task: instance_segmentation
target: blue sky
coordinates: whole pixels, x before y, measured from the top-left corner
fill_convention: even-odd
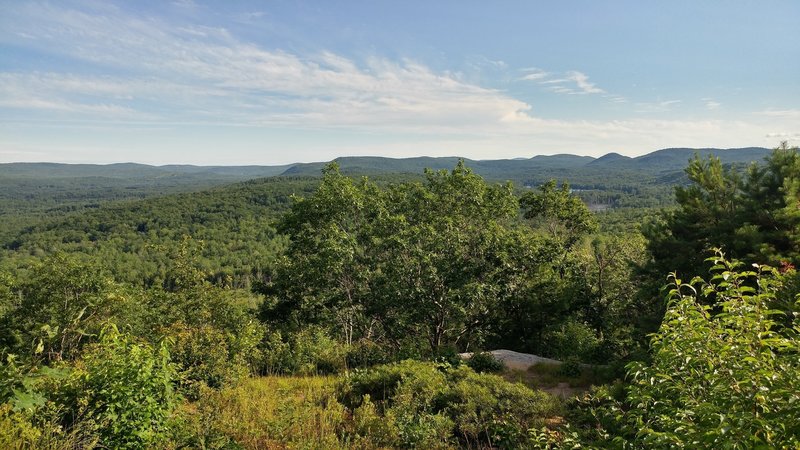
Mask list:
[[[800,1],[562,1],[318,1],[68,1],[36,2],[0,0],[0,162],[25,161],[226,164],[272,164],[327,160],[343,155],[432,156],[456,155],[477,159],[528,157],[539,154],[568,153],[597,156],[613,151],[633,156],[668,147],[711,147],[776,146],[783,140],[800,145]]]

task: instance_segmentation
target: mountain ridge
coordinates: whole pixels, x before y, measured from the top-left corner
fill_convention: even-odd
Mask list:
[[[665,148],[632,158],[612,151],[598,158],[571,154],[537,155],[527,158],[476,160],[455,156],[445,157],[420,157],[396,158],[377,156],[345,156],[334,159],[340,166],[342,172],[350,174],[407,173],[420,173],[425,169],[441,170],[450,169],[461,159],[476,172],[495,178],[507,173],[516,177],[526,170],[545,169],[571,170],[578,169],[630,169],[650,171],[657,173],[683,169],[691,157],[696,154],[704,158],[714,154],[727,164],[760,161],[772,150],[762,147],[724,148]],[[105,164],[77,164],[42,162],[26,162],[0,163],[0,177],[11,178],[67,178],[90,177],[121,178],[155,178],[173,176],[196,177],[209,177],[231,181],[274,176],[318,176],[322,168],[330,162],[317,162],[276,165],[236,165],[232,166],[216,165],[207,166],[186,164],[151,165],[132,162]]]

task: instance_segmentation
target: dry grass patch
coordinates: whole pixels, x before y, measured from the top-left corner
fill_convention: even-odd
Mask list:
[[[210,429],[197,432],[221,435],[247,449],[320,448],[348,448],[340,443],[338,436],[347,417],[346,409],[336,401],[332,377],[264,377],[246,380],[238,386],[217,391],[208,391],[195,406],[195,415],[201,425]],[[214,440],[221,440],[219,436],[209,436]]]
[[[526,370],[509,370],[503,373],[504,378],[509,381],[522,383],[531,388],[544,391],[560,397],[570,397],[588,391],[591,387],[609,383],[614,380],[613,371],[609,368],[585,365],[580,367],[579,373],[572,375],[565,375],[560,365],[541,363],[531,366]]]

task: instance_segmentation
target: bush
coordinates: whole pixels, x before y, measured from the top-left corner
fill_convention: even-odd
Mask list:
[[[296,374],[305,375],[332,374],[344,371],[347,366],[347,347],[329,336],[323,329],[316,327],[309,327],[291,335],[287,339],[278,332],[272,333],[262,344],[262,350],[263,366],[260,372],[271,374]]]
[[[295,360],[296,372],[303,375],[324,374],[333,374],[344,370],[346,366],[345,356],[346,352],[345,346],[329,336],[320,328],[312,327],[301,331],[292,337],[292,347]]]
[[[594,420],[586,429],[604,429],[636,448],[797,448],[800,444],[800,353],[800,324],[797,316],[789,317],[770,308],[776,289],[774,271],[763,266],[751,271],[741,269],[741,263],[725,261],[720,252],[712,261],[714,274],[710,284],[697,277],[688,285],[673,276],[668,307],[660,329],[651,339],[652,361],[650,365],[636,362],[629,365],[630,386],[623,402],[616,401],[609,392],[591,399],[587,409]]]
[[[442,346],[436,351],[435,356],[435,361],[455,367],[462,365],[463,361],[458,351],[455,347],[449,346]]]
[[[411,378],[419,378],[435,380],[440,383],[444,383],[444,374],[432,364],[409,360],[386,365],[378,366],[368,370],[356,370],[344,375],[340,382],[338,390],[340,401],[346,406],[352,409],[362,405],[365,395],[382,405],[392,400],[401,382]]]
[[[570,356],[563,361],[558,370],[559,374],[568,377],[577,377],[581,375],[582,371],[582,366],[579,358],[575,356]]]
[[[197,399],[202,385],[217,389],[233,384],[248,375],[248,369],[244,357],[233,350],[233,342],[236,338],[224,331],[208,325],[190,326],[179,322],[168,328],[165,333],[172,342],[171,353],[172,360],[178,367],[179,384],[183,393],[192,399]]]
[[[465,368],[455,370],[451,376],[452,382],[446,408],[448,415],[455,421],[459,438],[466,442],[480,442],[504,448],[517,448],[529,428],[543,425],[544,419],[557,414],[559,410],[559,403],[557,399],[541,391],[534,391],[521,384],[508,382],[500,376],[489,374],[478,374]]]
[[[381,364],[385,364],[391,362],[391,356],[385,347],[373,341],[367,340],[362,340],[356,342],[348,348],[346,356],[347,367],[351,369],[354,368],[366,368]]]
[[[14,305],[0,305],[3,309],[10,308],[0,322],[0,346],[5,347],[4,351],[9,351],[28,359],[43,359],[49,362],[78,359],[85,345],[94,341],[105,323],[125,316],[127,311],[132,307],[131,302],[111,280],[106,277],[101,267],[96,263],[87,264],[74,255],[57,254],[44,259],[34,266],[24,281],[12,286],[8,279],[0,280],[0,295],[6,297],[12,293],[18,297]]]
[[[531,390],[520,384],[509,383],[499,376],[475,373],[471,368],[404,360],[399,363],[376,367],[370,370],[352,372],[341,381],[338,390],[341,402],[355,410],[366,407],[365,402],[374,402],[377,410],[388,420],[394,420],[400,445],[405,447],[434,448],[446,446],[458,442],[467,446],[480,445],[514,447],[524,440],[528,429],[542,424],[544,418],[557,413],[558,401],[544,393]]]
[[[270,334],[261,344],[262,364],[258,372],[263,375],[269,374],[270,375],[294,373],[296,366],[294,356],[289,343],[284,340],[281,333],[276,331]]]
[[[391,415],[387,417],[380,414],[375,404],[368,395],[364,396],[362,405],[352,411],[352,429],[350,437],[357,448],[368,448],[372,446],[383,447],[397,447],[400,442],[399,438],[400,432],[394,419]]]
[[[548,332],[545,338],[548,346],[556,359],[563,360],[573,357],[582,361],[586,361],[605,362],[603,361],[596,361],[598,355],[601,351],[602,342],[597,336],[594,330],[586,323],[570,318],[565,321],[559,328]]]
[[[496,373],[504,371],[505,365],[499,360],[490,352],[476,352],[467,360],[466,364],[475,371],[479,373],[486,372]]]
[[[92,422],[101,438],[102,445],[111,448],[143,448],[155,445],[165,436],[167,420],[177,403],[172,384],[176,376],[166,347],[153,348],[146,344],[136,342],[130,337],[120,333],[112,326],[102,331],[99,343],[92,346],[71,375],[57,402],[64,405],[74,417],[84,417]]]

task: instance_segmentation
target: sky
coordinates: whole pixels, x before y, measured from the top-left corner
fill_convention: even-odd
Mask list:
[[[669,147],[775,147],[783,141],[800,145],[800,2],[792,0],[686,1],[377,1],[204,1],[36,1],[0,0],[0,162],[41,161],[76,163],[140,162],[150,164],[269,165],[328,160],[341,156],[459,156],[475,159],[501,159],[563,153],[596,156],[611,152],[634,156]]]

